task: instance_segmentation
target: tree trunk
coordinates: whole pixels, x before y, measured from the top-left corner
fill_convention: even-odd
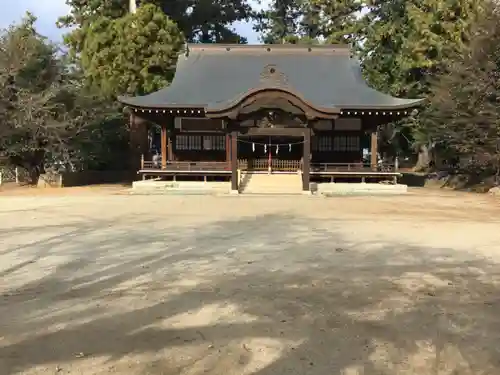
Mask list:
[[[44,172],[43,167],[42,165],[38,165],[36,166],[31,166],[27,168],[27,169],[29,176],[30,181],[28,182],[32,185],[37,185],[40,175]]]
[[[426,145],[421,145],[419,149],[418,155],[418,159],[414,169],[416,170],[414,171],[424,171],[428,169],[431,161],[431,153],[429,147]]]
[[[133,14],[135,14],[137,10],[137,5],[136,0],[129,0],[129,12]]]

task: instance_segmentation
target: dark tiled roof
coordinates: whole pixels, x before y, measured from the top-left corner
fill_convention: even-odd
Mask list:
[[[175,108],[190,107],[203,108],[208,111],[218,111],[226,108],[244,98],[248,93],[264,89],[276,89],[288,91],[315,107],[328,110],[351,109],[403,109],[413,107],[421,103],[422,99],[400,99],[382,93],[369,87],[361,76],[359,62],[350,56],[350,51],[348,47],[331,45],[321,46],[285,45],[241,45],[195,44],[189,46],[189,53],[179,56],[174,80],[170,86],[148,95],[136,97],[119,97],[120,102],[130,106],[148,108]]]

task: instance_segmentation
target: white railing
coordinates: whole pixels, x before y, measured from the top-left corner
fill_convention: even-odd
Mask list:
[[[272,171],[295,172],[301,169],[301,164],[300,160],[294,160],[274,159],[263,158],[259,159],[238,159],[238,169],[244,170],[267,171],[270,166]]]

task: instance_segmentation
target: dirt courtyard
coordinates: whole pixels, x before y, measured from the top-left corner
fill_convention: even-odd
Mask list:
[[[107,191],[84,194],[0,196],[0,374],[233,375],[279,375],[283,374],[346,375],[438,374],[455,375],[500,374],[500,200],[471,194],[414,191],[402,197],[275,197],[130,196]]]

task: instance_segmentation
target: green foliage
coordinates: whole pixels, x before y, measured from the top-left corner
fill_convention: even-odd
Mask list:
[[[91,170],[126,170],[129,166],[129,155],[130,151],[129,140],[130,137],[127,125],[127,120],[123,114],[116,105],[100,106],[99,114],[93,120],[88,122],[87,126],[80,132],[75,140],[75,148],[73,165],[78,169]]]
[[[430,103],[429,113],[426,119],[430,135],[444,148],[450,150],[460,161],[461,167],[469,168],[494,169],[496,174],[500,174],[500,20],[500,16],[494,7],[480,22],[474,30],[472,41],[464,53],[456,54],[450,62],[446,73],[441,75],[434,85]]]
[[[261,38],[264,43],[271,44],[278,44],[292,42],[298,40],[299,23],[298,18],[301,13],[301,8],[300,3],[296,0],[274,0],[268,9],[264,10],[258,14],[258,23],[254,29],[261,34]]]
[[[248,20],[252,15],[252,10],[249,4],[248,0],[235,0],[231,1],[221,0],[185,0],[181,1],[157,0],[143,0],[139,2],[141,6],[148,3],[152,3],[160,7],[179,27],[188,42],[213,43],[246,43],[246,39],[237,34],[232,28],[232,24],[236,21]]]
[[[446,1],[424,0],[385,0],[376,2],[370,6],[370,10],[364,18],[364,22],[367,26],[364,30],[364,41],[362,49],[363,64],[367,77],[373,85],[379,89],[397,96],[408,97],[419,97],[429,92],[429,76],[444,69],[449,57],[464,49],[470,37],[470,28],[474,23],[480,11],[480,4],[478,0],[452,0]]]
[[[12,163],[28,170],[34,183],[44,168],[44,163],[49,159],[56,159],[63,164],[71,163],[77,146],[77,140],[83,129],[91,122],[99,119],[100,107],[98,99],[85,92],[79,83],[73,80],[73,72],[65,65],[56,48],[44,38],[37,34],[34,28],[35,17],[28,13],[26,18],[20,23],[0,33],[0,124],[0,153]]]
[[[60,17],[58,21],[58,26],[74,28],[74,30],[65,36],[65,44],[70,47],[69,50],[74,59],[83,49],[86,38],[89,34],[89,26],[102,17],[110,19],[116,19],[125,16],[128,11],[128,0],[68,0],[67,3],[70,7],[71,11],[69,15]]]
[[[174,68],[178,53],[183,43],[183,39],[177,27],[160,9],[153,5],[146,5],[139,8],[136,14],[128,14],[123,17],[116,19],[101,17],[87,27],[87,34],[81,50],[81,66],[88,83],[93,87],[97,87],[104,96],[111,97],[121,94],[142,94],[152,92],[168,85],[174,74]]]
[[[340,44],[355,43],[363,25],[356,14],[362,10],[364,3],[360,0],[309,0],[304,5],[304,17],[301,23],[301,27],[304,34],[310,37],[321,38],[328,43]]]
[[[446,71],[450,58],[465,49],[471,37],[471,28],[481,14],[481,0],[380,0],[369,4],[369,11],[362,20],[365,26],[361,35],[362,42],[360,52],[366,78],[374,88],[397,97],[416,98],[426,98],[431,91],[431,78]],[[427,108],[417,117],[411,117],[392,125],[392,130],[410,141],[411,150],[399,150],[399,152],[409,152],[414,148],[427,153],[434,147],[435,143],[424,119],[427,115]]]
[[[258,14],[258,23],[255,29],[261,33],[262,42],[271,44],[282,43],[298,43],[311,44],[327,42],[344,44],[353,42],[361,24],[355,14],[362,9],[362,3],[358,0],[337,0],[333,1],[327,0],[276,0],[271,3],[269,9],[264,10]]]
[[[174,2],[165,0],[137,0],[139,8],[151,5],[156,6],[175,23],[188,42],[216,43],[246,43],[246,39],[233,32],[232,25],[235,21],[247,20],[252,14],[251,8],[246,0],[239,0],[228,2],[224,0],[188,0]],[[71,9],[70,15],[59,19],[60,27],[75,27],[75,30],[68,35],[65,40],[74,56],[83,51],[85,39],[89,35],[88,30],[91,24],[98,21],[101,17],[114,20],[124,17],[128,12],[128,0],[68,0],[67,2]]]

